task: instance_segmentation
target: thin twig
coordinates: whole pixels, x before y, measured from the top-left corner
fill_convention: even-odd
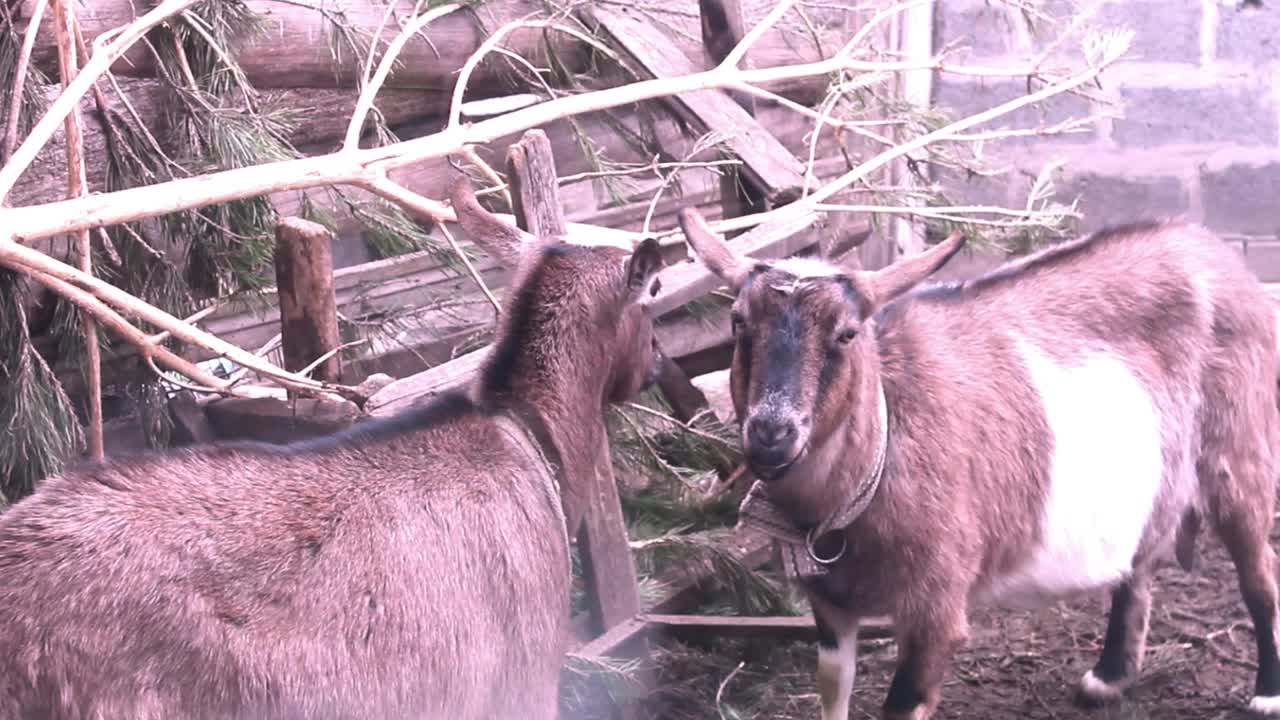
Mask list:
[[[307,376],[323,363],[343,350],[367,343],[368,339],[358,339],[338,346],[324,353],[306,366],[298,371],[298,375]]]
[[[479,169],[482,174],[488,180],[496,185],[505,185],[504,180],[490,164],[480,157],[478,153],[473,146],[466,146],[459,152],[462,156]],[[511,196],[509,190],[503,189],[502,194],[508,208],[514,212],[514,204]]]
[[[394,181],[383,174],[368,179],[361,184],[368,190],[386,199],[401,205],[420,217],[435,223],[456,222],[456,217],[452,209],[443,203],[423,196]]]
[[[184,382],[176,378],[171,375],[167,375],[159,369],[153,357],[149,355],[144,355],[143,360],[149,369],[162,381],[173,385],[181,389],[187,390],[195,393],[208,394],[227,394],[217,387],[197,385]]]
[[[36,0],[28,25],[24,33],[24,38],[14,75],[3,145],[3,154],[0,158],[0,163],[7,163],[13,155],[17,143],[18,125],[30,60],[34,49],[34,44],[48,0]]]
[[[218,309],[220,305],[216,302],[196,312],[182,321],[185,324],[193,325],[210,315]],[[147,338],[148,343],[155,345],[159,345],[167,341],[171,336],[171,332],[167,330],[156,334],[152,335]]]
[[[743,669],[745,665],[745,661],[740,661],[736,667],[726,676],[719,686],[716,694],[715,701],[718,713],[722,720],[728,720],[724,712],[722,705],[722,697],[725,690],[729,683],[736,674]]]
[[[493,307],[496,313],[502,313],[500,304],[456,240],[447,226],[442,223],[437,226],[445,237],[448,243],[467,269],[473,280]]]
[[[363,400],[356,388],[330,383],[320,382],[291,373],[261,359],[209,333],[184,323],[170,314],[145,302],[114,286],[35,250],[0,238],[0,263],[28,274],[41,273],[86,290],[99,300],[114,306],[160,328],[171,330],[173,337],[207,349],[219,356],[248,367],[288,389],[301,394],[335,393],[351,399]]]
[[[627,402],[627,407],[644,412],[650,415],[661,419],[680,428],[684,431],[701,438],[731,448],[735,447],[732,443],[709,433],[697,429],[690,426],[690,424],[684,423],[677,419],[659,411],[634,402]]]
[[[743,57],[765,32],[772,28],[791,7],[795,0],[781,0],[766,16],[744,35],[742,39],[728,54],[720,64],[720,68],[736,68]]]

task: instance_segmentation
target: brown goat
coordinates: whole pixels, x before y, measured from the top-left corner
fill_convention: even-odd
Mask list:
[[[811,601],[820,636],[818,677],[824,720],[845,720],[854,676],[858,618],[888,614],[894,618],[900,658],[883,707],[884,717],[922,720],[933,715],[954,652],[965,642],[971,604],[1034,607],[1081,592],[1110,588],[1112,603],[1101,658],[1080,682],[1084,701],[1115,699],[1137,676],[1144,652],[1154,568],[1173,557],[1190,570],[1195,534],[1205,517],[1229,550],[1256,631],[1258,665],[1252,711],[1280,716],[1280,659],[1277,655],[1277,587],[1268,536],[1274,519],[1278,419],[1276,319],[1273,304],[1237,253],[1202,228],[1181,223],[1151,223],[1113,229],[1048,248],[970,281],[915,288],[964,244],[958,233],[922,253],[875,272],[845,273],[819,260],[750,261],[737,255],[688,210],[680,217],[691,246],[736,292],[731,390],[749,463],[760,480],[742,510],[789,524],[795,535],[778,532]]]
[[[0,716],[7,720],[314,719],[362,718],[432,720],[555,717],[569,612],[569,546],[584,511],[584,494],[608,464],[603,407],[653,383],[658,365],[647,303],[663,260],[654,241],[634,250],[568,245],[552,237],[522,251],[503,309],[497,336],[480,375],[470,387],[393,418],[361,424],[342,434],[287,446],[238,442],[120,458],[46,480],[35,493],[0,516]],[[464,179],[455,187],[454,200],[481,246],[510,259],[519,233],[481,210]]]

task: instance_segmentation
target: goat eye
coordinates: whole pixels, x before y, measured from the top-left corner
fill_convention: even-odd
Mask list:
[[[858,335],[858,328],[847,328],[841,332],[837,337],[837,341],[841,344],[848,344]]]

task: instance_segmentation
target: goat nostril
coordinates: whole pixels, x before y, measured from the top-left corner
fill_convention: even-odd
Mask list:
[[[796,434],[797,430],[794,423],[775,419],[753,418],[750,423],[748,429],[749,440],[754,444],[766,448],[775,448],[792,439]]]

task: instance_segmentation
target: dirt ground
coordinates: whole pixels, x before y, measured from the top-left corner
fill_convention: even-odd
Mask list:
[[[1174,566],[1160,571],[1156,582],[1147,654],[1142,676],[1121,704],[1087,709],[1073,703],[1077,679],[1097,661],[1106,622],[1105,595],[1077,600],[1037,612],[982,610],[973,612],[970,644],[958,656],[937,717],[953,719],[1100,720],[1222,720],[1251,717],[1245,710],[1254,682],[1254,638],[1231,565],[1220,542],[1209,532],[1201,534],[1196,569],[1189,574]],[[658,659],[662,691],[647,704],[656,716],[676,720],[699,718],[766,718],[815,720],[820,715],[813,674],[817,649],[807,642],[784,645],[754,641],[718,641],[713,648],[668,647]],[[892,640],[867,642],[860,652],[858,674],[850,715],[855,720],[876,718],[893,672],[896,649]]]

